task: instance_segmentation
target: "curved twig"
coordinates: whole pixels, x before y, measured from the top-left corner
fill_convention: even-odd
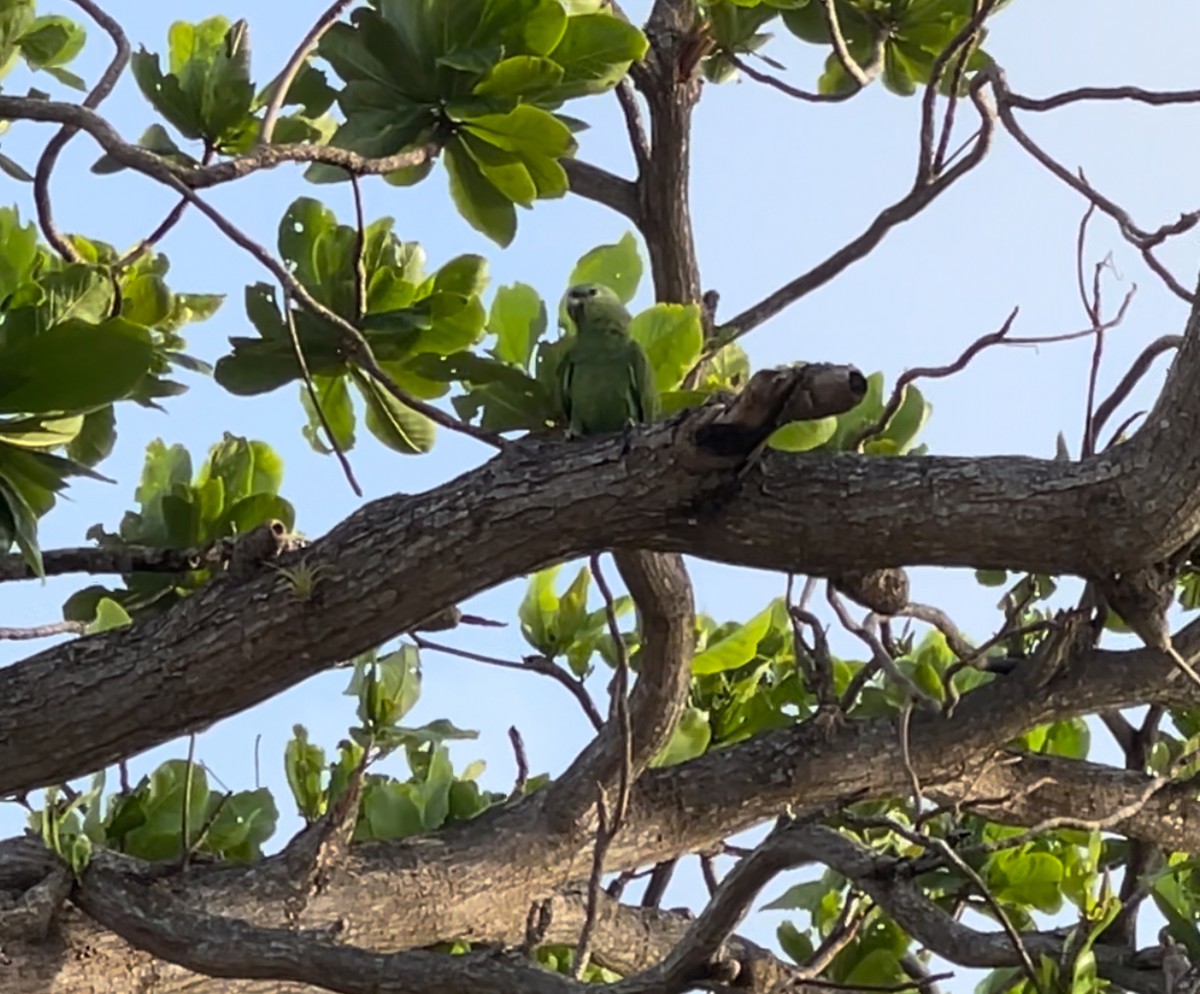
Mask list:
[[[34,178],[34,199],[40,227],[46,240],[65,259],[76,263],[81,258],[75,247],[56,229],[49,192],[49,182],[53,169],[62,150],[80,128],[65,123],[46,145],[37,163]],[[81,106],[86,109],[93,109],[99,106],[112,91],[129,61],[131,48],[122,26],[91,0],[72,0],[105,30],[113,40],[116,50],[100,79],[83,100]]]
[[[264,144],[270,144],[275,123],[293,81],[311,52],[315,47],[324,33],[331,27],[354,0],[335,0],[313,24],[293,53],[275,83],[276,88],[266,109],[260,131],[260,141]]]

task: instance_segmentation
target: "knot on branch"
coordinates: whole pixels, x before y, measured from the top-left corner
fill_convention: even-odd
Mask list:
[[[830,578],[834,588],[858,604],[880,615],[896,615],[909,605],[910,581],[904,568],[884,568],[882,569],[845,571]]]
[[[696,444],[702,449],[719,456],[750,455],[778,428],[793,421],[813,420],[845,413],[857,405],[866,396],[867,380],[855,366],[841,364],[812,363],[789,367],[761,370],[752,377],[741,392],[728,401],[715,417],[696,431]]]

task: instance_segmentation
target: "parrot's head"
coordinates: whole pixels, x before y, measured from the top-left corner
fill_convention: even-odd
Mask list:
[[[608,286],[596,283],[584,283],[571,286],[566,293],[566,310],[578,329],[584,332],[612,327],[627,328],[630,318],[628,311],[616,293]]]

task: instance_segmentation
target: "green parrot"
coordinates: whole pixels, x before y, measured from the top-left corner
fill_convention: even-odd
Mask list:
[[[577,327],[577,334],[557,367],[561,406],[572,436],[615,433],[635,424],[654,420],[658,411],[658,399],[651,365],[641,345],[629,336],[630,315],[616,294],[606,286],[588,283],[572,286],[567,292],[565,308]]]

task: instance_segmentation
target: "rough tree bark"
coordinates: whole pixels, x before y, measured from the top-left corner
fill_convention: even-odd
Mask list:
[[[593,941],[595,959],[625,975],[617,994],[683,990],[720,959],[748,990],[805,989],[796,972],[753,943],[728,935],[758,888],[782,868],[815,859],[849,877],[929,949],[965,966],[1016,966],[1018,954],[1003,932],[976,930],[953,920],[866,849],[804,818],[839,802],[896,796],[917,776],[930,798],[973,804],[990,820],[1030,827],[1054,818],[1105,821],[1106,830],[1174,850],[1200,850],[1200,804],[1193,790],[1134,771],[1005,751],[1014,736],[1048,721],[1147,703],[1200,705],[1200,695],[1158,650],[1073,652],[1053,674],[1020,667],[964,698],[953,713],[914,715],[904,762],[892,720],[798,724],[663,770],[643,770],[666,741],[687,695],[693,606],[682,554],[774,570],[830,576],[908,565],[969,566],[1102,577],[1162,563],[1200,536],[1200,312],[1194,309],[1165,388],[1135,439],[1082,461],[766,455],[747,459],[782,415],[730,401],[644,428],[632,438],[561,443],[526,441],[428,494],[392,496],[366,505],[300,555],[322,576],[310,600],[297,598],[278,574],[215,582],[160,619],[48,649],[0,672],[0,795],[70,779],[255,705],[337,662],[411,629],[436,612],[507,579],[600,548],[612,549],[643,619],[645,665],[630,700],[633,784],[628,817],[604,858],[606,871],[630,869],[692,853],[788,810],[798,818],[732,872],[700,919],[602,900]],[[561,778],[546,790],[430,836],[350,847],[316,884],[307,870],[313,835],[301,835],[279,854],[249,866],[196,866],[174,873],[101,852],[74,885],[36,839],[0,841],[0,982],[18,994],[112,990],[258,993],[323,989],[351,992],[579,992],[580,983],[535,969],[519,954],[531,905],[542,903],[550,915],[541,941],[574,944],[583,924],[597,785],[612,785],[622,764],[620,730],[610,721]],[[621,93],[639,169],[631,182],[578,162],[566,162],[573,187],[632,218],[646,237],[658,299],[699,303],[702,286],[689,214],[687,141],[697,93],[693,3],[657,0],[647,27],[652,55],[632,74],[650,117],[647,135],[632,88]],[[1159,992],[1160,971],[1122,946],[1097,946],[1100,972],[1133,991]],[[845,403],[816,385],[822,371],[808,367],[783,385],[811,392],[813,415]],[[420,948],[456,938],[491,947],[452,959]],[[1186,659],[1200,654],[1200,621],[1173,637]],[[721,421],[744,430],[733,448],[706,444]],[[1062,936],[1027,934],[1028,949],[1055,956]],[[43,735],[50,708],[71,715],[71,725]],[[129,152],[121,162],[167,176],[161,164]],[[846,369],[833,379],[844,393],[853,379]],[[39,105],[24,116],[58,121]]]

